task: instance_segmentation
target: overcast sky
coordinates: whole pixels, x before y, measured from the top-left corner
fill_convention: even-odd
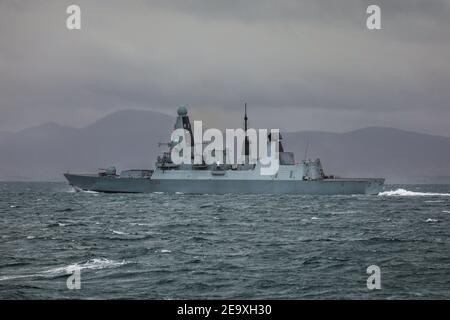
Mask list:
[[[322,130],[339,132],[370,126],[388,126],[416,131],[450,136],[450,0],[342,0],[219,0],[102,1],[98,0],[40,1],[0,0],[0,131],[15,131],[49,121],[80,127],[119,109],[142,109],[174,114],[178,105],[187,104],[195,119],[203,119],[211,126],[235,128],[241,124],[242,102],[248,101],[252,126],[297,130]],[[71,4],[79,4],[82,11],[82,31],[70,31],[65,28],[66,7]],[[382,12],[382,30],[371,31],[366,28],[366,9],[369,4],[379,4]]]

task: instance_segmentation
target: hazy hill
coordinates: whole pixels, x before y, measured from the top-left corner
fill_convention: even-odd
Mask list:
[[[295,151],[298,159],[304,158],[307,141],[309,141],[307,157],[312,159],[320,157],[327,173],[332,173],[344,176],[363,177],[373,176],[386,177],[390,183],[450,183],[450,138],[417,133],[389,128],[371,127],[340,134],[319,132],[298,132],[285,134],[285,144]]]
[[[143,168],[150,167],[154,162],[159,149],[156,143],[168,140],[170,131],[173,127],[173,118],[160,113],[130,110],[113,113],[86,127],[80,129],[65,127],[52,123],[47,123],[37,127],[27,129],[14,134],[4,135],[0,139],[0,180],[64,180],[62,173],[66,171],[89,172],[111,165],[115,165],[119,168]]]
[[[62,173],[68,170],[80,172],[96,171],[100,167],[115,165],[120,169],[152,167],[160,150],[156,143],[169,140],[169,135],[174,123],[174,118],[157,112],[129,110],[115,112],[81,129],[62,126],[54,123],[48,123],[15,133],[0,132],[0,180],[63,180]],[[388,128],[372,127],[340,134],[336,133],[306,131],[283,134],[285,149],[295,151],[297,162],[304,157],[307,140],[309,145],[307,155],[311,159],[320,157],[327,173],[344,176],[363,177],[374,176],[387,178],[390,183],[450,183],[450,138],[417,133]]]

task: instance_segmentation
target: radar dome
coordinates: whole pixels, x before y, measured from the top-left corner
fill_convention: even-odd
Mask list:
[[[179,116],[183,116],[187,115],[188,112],[186,106],[183,105],[179,107],[177,111],[177,112]]]

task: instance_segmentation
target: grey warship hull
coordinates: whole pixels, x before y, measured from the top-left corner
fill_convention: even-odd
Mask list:
[[[139,178],[102,177],[97,175],[65,174],[66,178],[73,187],[77,189],[101,192],[118,193],[151,193],[155,192],[197,194],[296,194],[329,195],[372,194],[377,194],[383,190],[384,179],[380,178],[338,179],[327,179],[306,181],[302,180],[282,181],[284,180],[254,180],[212,179],[161,179]]]

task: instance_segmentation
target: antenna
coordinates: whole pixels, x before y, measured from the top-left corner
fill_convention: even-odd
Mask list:
[[[247,111],[247,104],[245,101],[244,106],[245,110],[244,121],[245,141],[245,150],[244,155],[247,156],[249,155],[249,143],[247,135],[247,131],[248,127],[247,122],[248,122]]]
[[[248,128],[247,127],[247,119],[248,121],[247,112],[247,104],[246,101],[244,105],[245,107],[245,114],[244,119],[245,123],[244,128],[245,132],[246,132]]]

